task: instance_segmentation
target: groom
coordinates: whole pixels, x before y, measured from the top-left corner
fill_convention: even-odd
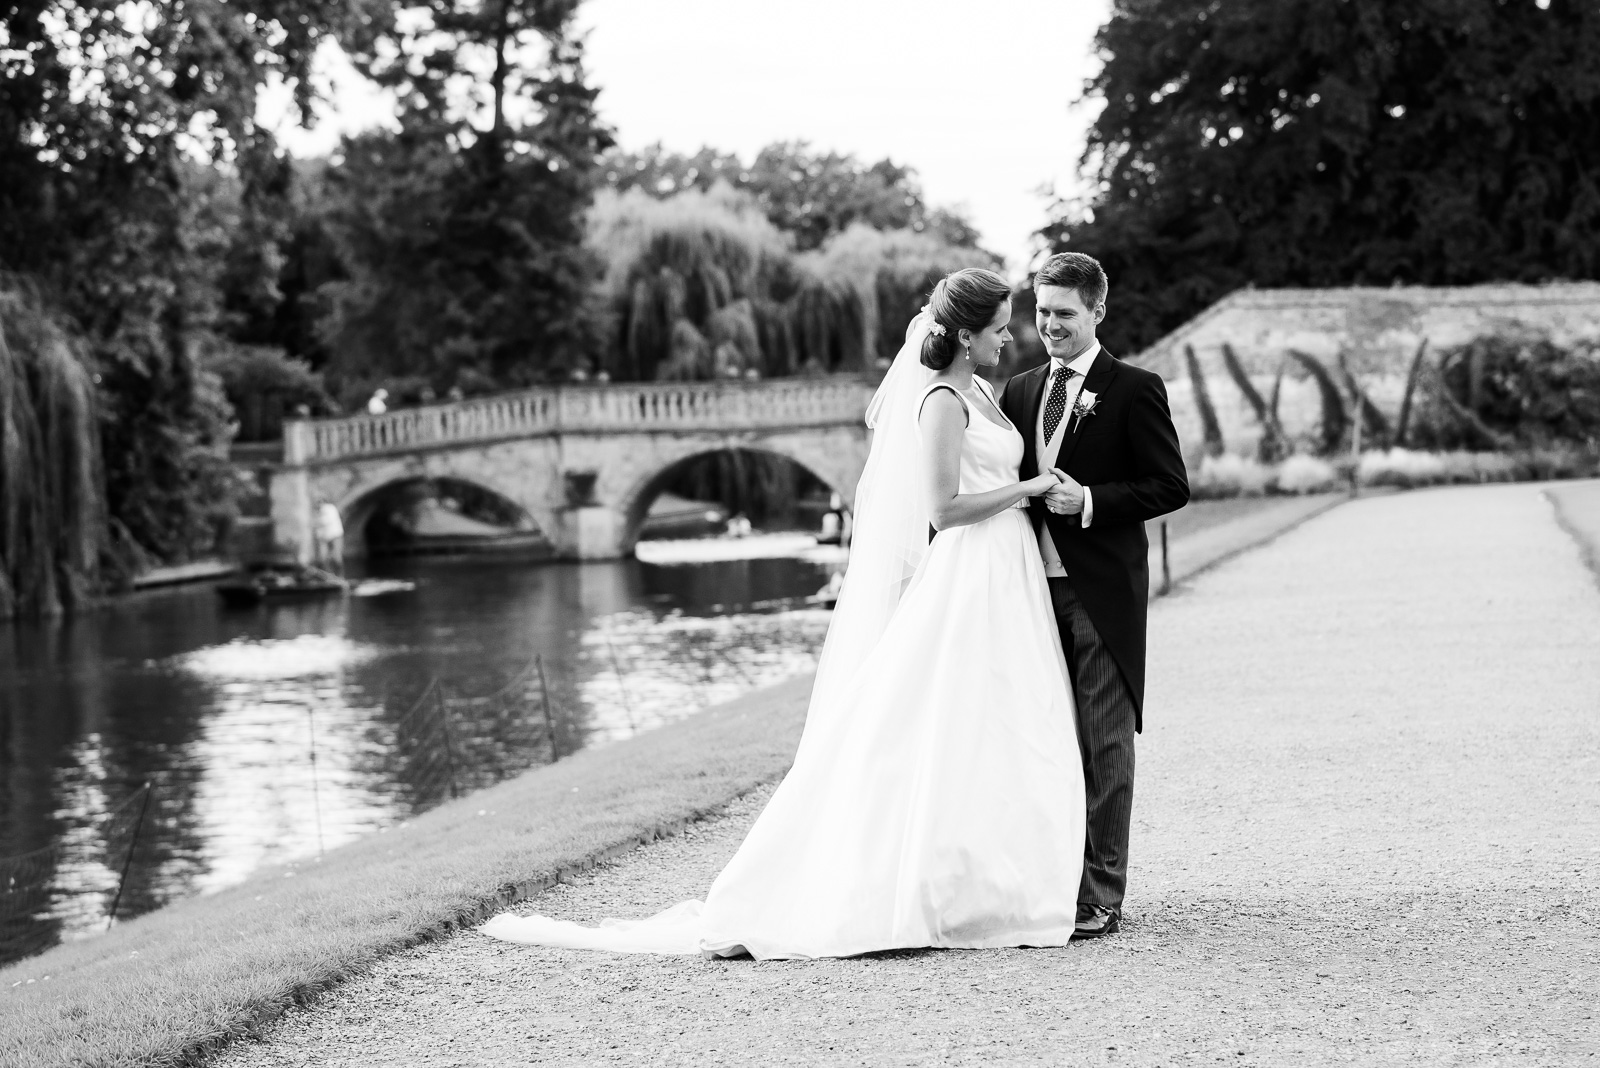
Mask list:
[[[1114,358],[1097,343],[1096,330],[1106,313],[1107,277],[1097,260],[1078,252],[1053,255],[1035,275],[1036,324],[1050,362],[1009,379],[1001,396],[1001,409],[1022,432],[1026,444],[1019,477],[1025,480],[1053,467],[1066,476],[1062,484],[1028,506],[1038,535],[1056,618],[1076,696],[1078,733],[1084,766],[1087,810],[1085,855],[1074,938],[1100,937],[1118,931],[1126,881],[1134,767],[1134,735],[1142,729],[1148,588],[1146,521],[1184,506],[1190,496],[1186,473],[1161,376]]]

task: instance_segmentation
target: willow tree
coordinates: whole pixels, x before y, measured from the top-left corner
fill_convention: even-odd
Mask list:
[[[100,415],[93,378],[72,342],[45,313],[36,300],[17,290],[0,288],[0,618],[19,613],[49,614],[84,603],[99,587],[102,551],[108,546],[99,432]]]
[[[795,236],[775,227],[753,195],[723,184],[704,191],[692,188],[664,200],[646,194],[642,188],[600,194],[590,218],[590,244],[609,264],[597,296],[610,321],[604,368],[613,376],[631,379],[728,377],[756,373],[762,376],[870,371],[900,348],[906,327],[942,274],[965,266],[997,267],[997,258],[974,247],[953,245],[933,232],[904,229],[881,231],[860,223],[832,236],[818,250],[797,251]]]
[[[601,192],[589,219],[589,244],[607,264],[595,300],[608,325],[600,367],[614,377],[629,380],[715,377],[719,362],[724,373],[763,370],[761,340],[773,303],[773,290],[787,282],[789,250],[786,240],[742,198],[723,188],[707,193],[693,191],[665,201],[638,193]]]
[[[608,263],[597,297],[611,325],[602,367],[615,377],[636,380],[790,375],[804,370],[829,371],[862,367],[865,337],[858,289],[828,272],[824,265],[795,255],[791,241],[763,216],[749,196],[721,186],[704,193],[694,190],[661,201],[638,191],[602,194],[591,216],[590,243]]]
[[[858,291],[866,343],[863,357],[869,362],[893,357],[903,343],[907,324],[919,311],[941,276],[966,267],[999,268],[998,258],[974,246],[950,243],[932,229],[881,230],[857,223],[831,239],[809,260],[819,274],[851,284]]]

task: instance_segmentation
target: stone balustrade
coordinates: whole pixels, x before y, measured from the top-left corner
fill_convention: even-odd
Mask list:
[[[859,376],[833,376],[825,378],[739,382],[655,383],[545,387],[371,415],[292,421],[285,425],[284,463],[293,466],[547,434],[730,431],[860,424],[875,386]]]

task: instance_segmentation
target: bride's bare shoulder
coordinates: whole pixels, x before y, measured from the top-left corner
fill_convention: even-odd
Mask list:
[[[960,422],[965,426],[969,417],[967,403],[954,386],[944,382],[934,382],[925,389],[919,405],[919,423],[926,425],[931,419],[941,422],[956,420],[958,412]]]

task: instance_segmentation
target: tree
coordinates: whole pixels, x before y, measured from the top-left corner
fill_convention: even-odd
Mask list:
[[[899,349],[908,323],[941,275],[964,266],[996,266],[994,257],[978,249],[949,246],[930,233],[906,229],[879,231],[861,222],[830,238],[821,249],[797,253],[792,238],[771,223],[752,194],[718,183],[705,193],[693,187],[659,200],[636,187],[621,195],[607,189],[597,199],[590,221],[590,242],[608,266],[597,292],[597,311],[608,323],[602,368],[615,378],[637,380],[866,371]]]
[[[349,279],[332,283],[322,335],[335,358],[329,370],[343,381],[408,374],[427,376],[442,391],[465,374],[511,386],[532,382],[575,366],[594,345],[586,325],[586,294],[600,266],[583,245],[583,214],[592,199],[598,155],[612,144],[594,109],[595,90],[586,85],[580,44],[570,34],[575,0],[500,0],[471,6],[436,0],[418,6],[406,28],[392,31],[384,56],[365,65],[376,81],[398,92],[400,133],[373,133],[348,141],[326,177],[331,203],[327,218]]]
[[[815,152],[805,141],[771,143],[747,167],[737,156],[706,148],[691,156],[670,152],[658,143],[639,152],[612,151],[603,162],[604,180],[622,192],[637,187],[654,196],[666,197],[691,188],[708,192],[718,181],[751,194],[774,226],[792,235],[801,251],[819,248],[830,238],[860,223],[878,230],[929,231],[950,246],[976,247],[977,231],[956,210],[927,207],[914,170],[885,159],[869,165],[848,154]]]
[[[1091,128],[1085,161],[1098,185],[1083,202],[1057,204],[1057,218],[1043,232],[1054,248],[1088,251],[1107,265],[1115,311],[1102,331],[1112,350],[1135,351],[1237,286],[1430,285],[1600,276],[1600,8],[1583,0],[1119,0],[1097,40],[1105,65],[1088,87],[1105,105]]]
[[[271,134],[255,125],[256,93],[274,75],[290,81],[303,108],[312,95],[306,76],[320,41],[337,36],[358,49],[389,8],[382,0],[177,0],[171,3],[121,3],[110,0],[13,0],[0,33],[7,60],[0,68],[0,264],[40,293],[35,307],[62,332],[99,387],[109,522],[146,549],[173,560],[208,548],[230,507],[230,485],[221,468],[228,437],[228,409],[196,356],[225,323],[223,283],[243,294],[270,295],[274,262],[266,229],[252,223],[280,165]]]

